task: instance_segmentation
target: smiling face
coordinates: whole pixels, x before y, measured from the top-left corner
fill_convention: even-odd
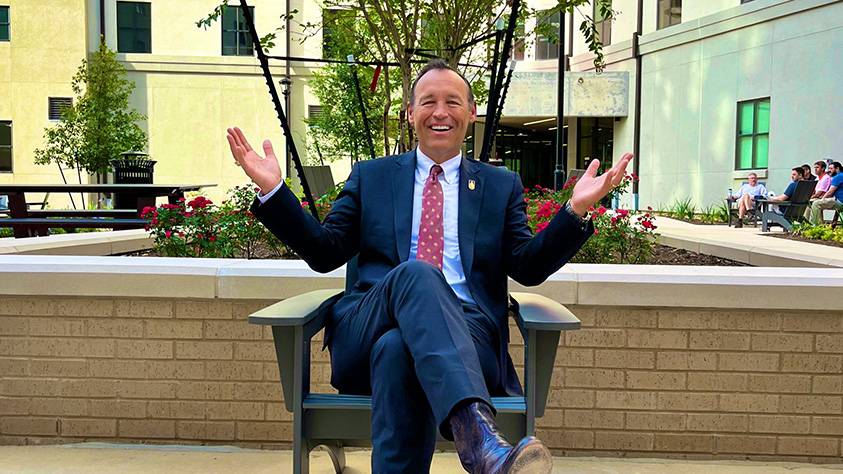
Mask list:
[[[408,108],[408,117],[415,130],[421,151],[435,162],[441,163],[457,155],[465,138],[468,125],[476,120],[476,104],[470,102],[466,84],[457,73],[446,69],[433,69],[424,74],[417,82],[413,101]]]

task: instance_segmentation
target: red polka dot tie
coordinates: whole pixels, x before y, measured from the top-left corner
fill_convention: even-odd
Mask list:
[[[423,193],[423,201],[421,218],[419,226],[417,260],[425,261],[442,270],[443,264],[444,233],[443,226],[443,203],[444,199],[442,187],[437,177],[444,171],[439,165],[432,165],[429,176],[425,182]]]

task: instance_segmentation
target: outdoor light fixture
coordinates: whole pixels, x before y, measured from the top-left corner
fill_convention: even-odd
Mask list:
[[[532,125],[546,122],[553,121],[557,120],[556,117],[551,117],[553,118],[544,119],[536,121],[528,122],[523,124],[524,126],[528,126]]]

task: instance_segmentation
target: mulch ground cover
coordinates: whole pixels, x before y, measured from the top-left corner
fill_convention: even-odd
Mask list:
[[[766,234],[766,236],[771,237],[780,238],[797,241],[811,243],[828,246],[835,247],[843,247],[843,242],[831,241],[827,241],[823,240],[806,238],[802,236],[790,234],[791,233],[777,233],[773,234]]]

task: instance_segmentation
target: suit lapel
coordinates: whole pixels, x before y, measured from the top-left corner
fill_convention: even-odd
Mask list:
[[[394,217],[394,224],[397,255],[399,256],[399,263],[407,260],[409,252],[413,212],[413,205],[414,175],[416,164],[415,150],[397,156],[395,161],[396,169],[392,181]]]
[[[470,161],[463,157],[461,161],[459,187],[458,233],[460,254],[464,272],[467,279],[470,274],[473,261],[475,237],[484,189],[483,182],[479,174],[480,167],[477,163]]]

